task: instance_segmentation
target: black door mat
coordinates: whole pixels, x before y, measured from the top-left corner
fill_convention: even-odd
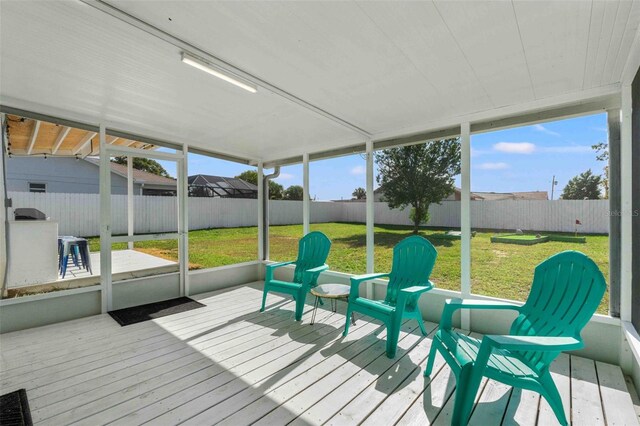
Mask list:
[[[0,425],[5,426],[33,426],[26,391],[25,389],[21,389],[0,396]]]
[[[122,326],[126,326],[153,319],[204,307],[205,305],[187,297],[181,297],[179,298],[137,306],[129,308],[121,309],[109,312],[109,315]]]

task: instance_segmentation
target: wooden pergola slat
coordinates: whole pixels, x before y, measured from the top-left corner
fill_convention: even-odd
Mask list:
[[[29,141],[27,148],[27,155],[31,155],[32,152],[39,132],[40,124],[41,122],[37,119],[34,123]]]
[[[62,126],[60,130],[52,148],[51,152],[52,154],[56,154],[71,129],[70,127]]]

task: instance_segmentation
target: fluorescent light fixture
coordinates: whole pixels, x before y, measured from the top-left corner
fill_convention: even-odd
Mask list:
[[[248,82],[219,69],[213,65],[203,61],[183,51],[182,56],[182,62],[205,72],[252,93],[257,93],[257,86],[254,85]]]

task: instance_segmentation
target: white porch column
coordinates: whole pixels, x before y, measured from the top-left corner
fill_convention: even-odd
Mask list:
[[[184,144],[182,150],[183,158],[177,161],[177,167],[178,175],[177,184],[178,218],[178,229],[179,237],[178,244],[179,252],[178,254],[180,266],[180,290],[181,296],[190,296],[189,281],[189,258],[188,243],[189,241],[188,228],[188,145]]]
[[[309,234],[310,229],[310,206],[309,183],[309,154],[304,152],[303,157],[303,235]]]
[[[620,174],[621,178],[620,187],[621,202],[620,243],[621,252],[620,257],[620,320],[631,322],[632,318],[632,216],[633,210],[632,197],[632,98],[631,85],[623,85],[622,90],[620,128]]]
[[[104,124],[100,124],[99,130],[100,160],[100,274],[102,309],[102,314],[112,310],[112,294],[111,255],[111,179],[110,156],[106,148],[106,130]]]
[[[471,220],[470,179],[470,122],[461,123],[461,235],[461,293],[463,298],[469,298],[471,294]],[[461,310],[461,329],[470,329],[470,314],[469,310]]]
[[[371,139],[366,141],[366,273],[374,273],[374,188],[374,172],[373,149],[373,143]],[[374,298],[374,292],[373,283],[367,282],[366,293],[368,298]]]
[[[5,192],[4,169],[4,163],[6,156],[6,134],[4,133],[6,116],[4,114],[0,114],[0,131],[3,132],[1,136],[4,143],[0,144],[0,208],[0,287],[2,287],[2,292],[0,298],[6,297],[7,290],[4,286],[5,278],[7,272],[6,233],[5,223],[7,219],[7,207],[5,204],[4,196]]]
[[[264,223],[264,186],[263,181],[264,177],[263,162],[259,161],[257,167],[257,176],[258,198],[258,243],[258,260],[265,260],[264,245],[264,234],[265,230]]]
[[[134,205],[133,182],[133,158],[129,155],[127,158],[127,222],[128,236],[134,236]],[[134,247],[134,242],[129,240],[128,245],[128,249],[133,251]]]

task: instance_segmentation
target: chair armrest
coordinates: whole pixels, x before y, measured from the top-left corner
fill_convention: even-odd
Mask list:
[[[414,299],[416,303],[419,296],[423,293],[430,290],[434,287],[433,283],[429,280],[429,285],[425,286],[413,286],[405,288],[400,290],[397,300],[397,305],[402,308],[398,312],[402,313],[406,306],[407,301]]]
[[[304,285],[308,285],[322,272],[330,268],[327,264],[325,264],[314,268],[308,269],[303,272],[303,283]]]
[[[328,269],[330,267],[326,264],[325,264],[318,267],[310,269],[304,271],[304,273],[319,273]]]
[[[274,269],[280,267],[288,265],[293,264],[296,262],[294,261],[289,261],[285,262],[281,262],[269,264],[266,264],[265,267],[268,268]]]
[[[270,264],[266,264],[265,267],[265,282],[271,281],[273,278],[273,271],[277,268],[296,263],[294,262],[296,261],[289,261],[287,262],[282,262]]]
[[[368,274],[358,275],[350,277],[351,284],[359,284],[362,282],[391,275],[388,273],[370,273],[372,274]]]
[[[425,286],[414,286],[405,288],[400,290],[400,293],[403,293],[409,295],[414,295],[423,293],[430,290],[434,287],[433,283],[429,280],[429,285]]]
[[[371,274],[367,274],[354,276],[350,277],[350,283],[351,287],[350,291],[349,300],[353,300],[357,298],[359,294],[359,287],[361,283],[366,281],[391,275],[388,273],[373,273]]]
[[[493,335],[487,335],[482,339],[488,341],[493,348],[521,351],[527,351],[531,350],[538,351],[555,351],[576,350],[584,347],[584,343],[573,337],[530,336]]]
[[[451,329],[452,316],[455,311],[459,309],[490,310],[502,310],[506,309],[520,311],[521,306],[512,303],[496,301],[472,300],[465,300],[458,298],[454,299],[447,299],[443,311],[440,323],[442,329]]]

